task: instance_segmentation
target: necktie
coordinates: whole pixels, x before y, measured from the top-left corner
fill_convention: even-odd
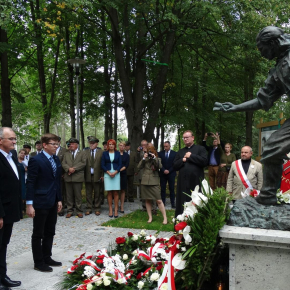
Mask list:
[[[54,177],[56,174],[56,165],[53,159],[53,157],[50,157],[49,159],[52,166],[53,172]]]
[[[166,153],[166,157],[165,155],[166,159],[168,159],[168,150]]]
[[[91,150],[91,168],[94,168],[94,150]]]

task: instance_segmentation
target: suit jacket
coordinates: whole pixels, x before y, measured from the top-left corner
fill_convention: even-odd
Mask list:
[[[98,148],[95,154],[94,163],[94,182],[98,182],[103,175],[103,171],[101,167],[101,160],[103,152],[103,150]],[[87,182],[91,182],[91,150],[85,150],[86,161],[85,174],[85,181]]]
[[[54,206],[56,202],[60,201],[62,200],[61,191],[61,181],[62,169],[60,161],[57,156],[52,156],[56,164],[56,174],[54,177],[52,166],[50,162],[43,152],[41,153],[30,159],[28,166],[28,174],[26,182],[26,200],[33,200],[33,207],[39,209],[48,209]]]
[[[164,174],[164,170],[169,170],[169,174],[167,175],[176,176],[176,172],[173,168],[173,162],[177,153],[176,151],[170,150],[169,158],[167,159],[166,157],[165,150],[158,152],[158,157],[161,159],[162,167],[160,170],[160,175],[163,174]]]
[[[64,155],[63,161],[62,162],[62,166],[65,172],[64,177],[64,181],[67,182],[84,182],[85,178],[84,177],[84,172],[86,164],[86,160],[85,151],[78,151],[75,155],[74,160],[71,152],[66,152]],[[76,172],[72,173],[74,174],[68,175],[68,171],[70,167],[71,168],[74,167]]]
[[[143,169],[142,177],[141,180],[141,184],[144,185],[159,185],[160,183],[159,170],[160,169],[162,168],[161,158],[149,159],[148,156],[145,160],[143,159],[139,162],[138,167],[139,170]],[[153,169],[154,167],[154,171]]]
[[[3,218],[4,223],[11,223],[19,221],[22,217],[21,204],[21,180],[19,166],[23,166],[18,163],[14,156],[12,158],[18,170],[19,179],[18,179],[8,161],[4,155],[0,152],[0,218]]]
[[[134,175],[136,171],[136,167],[138,163],[137,162],[137,153],[134,151],[130,150],[130,154],[129,165],[127,169],[127,175]]]
[[[243,198],[242,197],[240,192],[244,192],[246,188],[244,187],[237,170],[235,162],[233,162],[230,170],[227,182],[227,186],[226,190],[232,193],[233,194],[233,198],[234,200]],[[257,190],[260,190],[262,186],[263,182],[263,178],[262,167],[261,163],[258,162],[252,159],[247,173],[247,177],[249,180],[253,188]]]
[[[106,172],[111,170],[111,164],[113,164],[113,169],[118,171],[119,172],[122,166],[122,162],[120,153],[119,151],[115,151],[115,154],[114,159],[112,163],[111,162],[109,154],[109,151],[104,151],[102,155],[101,164],[103,171]]]

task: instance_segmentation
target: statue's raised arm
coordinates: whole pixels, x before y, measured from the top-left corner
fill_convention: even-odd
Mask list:
[[[222,103],[216,102],[215,102],[213,110],[215,111],[232,112],[252,111],[258,110],[262,108],[262,107],[258,99],[254,99],[240,104],[239,105],[235,105],[229,102]]]

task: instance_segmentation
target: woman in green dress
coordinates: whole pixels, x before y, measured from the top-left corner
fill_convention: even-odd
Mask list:
[[[218,145],[218,149],[220,152],[221,157],[220,162],[220,163],[217,175],[217,179],[216,183],[217,187],[222,187],[226,188],[228,176],[231,167],[232,161],[233,163],[236,159],[235,155],[232,153],[231,152],[232,148],[232,144],[228,143],[225,144],[225,148],[224,151],[219,143]]]

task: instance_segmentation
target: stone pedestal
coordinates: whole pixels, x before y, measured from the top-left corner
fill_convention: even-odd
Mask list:
[[[286,231],[259,229],[248,228],[244,227],[224,226],[219,233],[224,243],[229,244],[229,270],[230,268],[229,278],[230,290],[285,290],[290,289],[290,278],[289,274],[290,264],[290,232]]]

